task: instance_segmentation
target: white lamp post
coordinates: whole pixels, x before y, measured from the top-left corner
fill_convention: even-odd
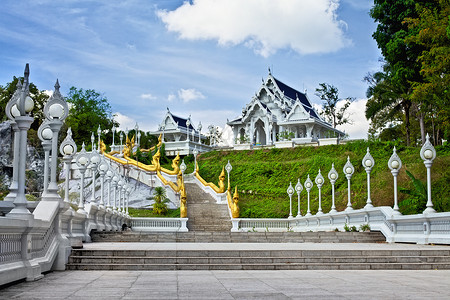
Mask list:
[[[349,155],[346,163],[344,166],[343,171],[348,181],[348,198],[347,209],[346,207],[345,211],[351,211],[353,210],[351,202],[351,178],[354,172],[354,168],[350,161],[349,157]]]
[[[295,189],[297,193],[298,197],[298,209],[297,218],[300,217],[301,217],[300,202],[300,194],[303,189],[303,187],[301,183],[300,184],[300,179],[298,179],[298,181],[296,185],[295,184]]]
[[[187,139],[188,143],[190,141],[189,134],[189,128],[191,124],[191,122],[189,118],[188,118],[186,122],[187,132]],[[188,155],[189,153],[189,143],[188,145]]]
[[[338,174],[334,167],[334,162],[332,165],[332,168],[328,174],[328,177],[332,185],[332,206],[330,212],[331,213],[336,213],[335,200],[335,190],[334,186],[336,181],[338,178]]]
[[[141,132],[139,131],[138,130],[137,137],[137,146],[140,147],[141,136]]]
[[[128,207],[129,209],[129,204],[130,196],[132,189],[130,185],[128,185],[127,192],[126,207],[126,215],[129,216]]]
[[[45,119],[39,128],[37,133],[39,138],[41,141],[44,151],[44,166],[43,191],[41,195],[41,198],[45,198],[47,195],[48,186],[49,182],[49,157],[52,146],[52,141],[53,133],[49,125],[49,120]]]
[[[369,151],[369,146],[367,149],[367,152],[364,158],[363,159],[362,164],[366,171],[367,175],[367,191],[368,195],[366,203],[365,208],[371,208],[373,207],[370,195],[370,174],[375,162]]]
[[[199,138],[199,144],[201,144],[201,133],[202,125],[200,121],[198,126]]]
[[[116,129],[116,128],[113,124],[112,131],[112,142],[111,149],[114,150],[115,146],[114,141]]]
[[[228,190],[232,189],[231,188],[230,183],[230,173],[232,169],[232,165],[230,163],[228,159],[228,162],[226,166],[225,167],[226,172],[227,170],[228,180]]]
[[[164,139],[165,129],[165,125],[163,125],[165,124],[161,125],[162,135],[162,141],[164,144]]]
[[[98,139],[98,143],[97,151],[99,154],[101,150],[100,149],[101,132],[101,128],[99,124],[97,131]]]
[[[123,132],[120,132],[120,146],[121,144],[120,149],[120,154],[124,153],[123,152]]]
[[[304,184],[305,188],[307,191],[307,212],[305,216],[310,216],[312,215],[310,209],[310,192],[313,186],[313,183],[310,178],[309,174],[308,173],[308,177]]]
[[[290,184],[287,190],[287,192],[289,196],[290,203],[289,207],[290,207],[289,215],[288,219],[293,219],[292,210],[292,196],[294,192],[294,190],[292,186],[291,181]]]
[[[95,137],[94,132],[92,132],[91,137],[91,150],[93,153],[94,149],[95,145],[94,147]]]
[[[194,173],[196,172],[197,160],[198,151],[196,147],[196,145],[193,151],[194,159]],[[230,170],[231,172],[231,169]]]
[[[15,157],[13,158],[18,160],[17,167],[17,187],[16,196],[14,200],[14,207],[7,215],[8,217],[12,217],[32,219],[33,215],[27,210],[27,201],[25,195],[25,177],[27,141],[27,132],[34,119],[29,114],[32,110],[34,106],[34,102],[29,96],[29,65],[26,63],[23,85],[18,85],[16,91],[6,107],[6,113],[16,124],[19,131],[19,145],[17,148],[17,153],[14,153]]]
[[[69,197],[69,183],[71,164],[73,157],[77,150],[77,147],[74,141],[73,142],[71,128],[68,128],[66,137],[62,143],[60,145],[60,149],[59,147],[60,152],[63,156],[63,160],[65,165],[65,189],[64,202],[70,202]]]
[[[397,155],[395,146],[394,145],[393,153],[388,162],[388,166],[394,178],[394,200],[393,215],[397,215],[401,214],[399,211],[398,201],[397,194],[397,179],[398,173],[402,166],[401,158]]]
[[[77,212],[82,213],[87,213],[84,209],[84,178],[87,167],[88,166],[90,162],[90,158],[85,149],[85,146],[83,142],[82,146],[82,150],[78,153],[76,160],[76,163],[79,168],[80,174],[81,172],[80,187],[80,198]]]
[[[321,173],[319,168],[319,172],[315,179],[315,182],[319,190],[319,204],[318,211],[316,215],[321,215],[323,214],[321,206],[321,188],[324,182],[324,179]]]
[[[57,80],[55,84],[55,89],[52,95],[45,105],[44,108],[44,114],[49,122],[49,125],[52,131],[51,169],[50,176],[50,181],[47,192],[48,192],[45,200],[50,200],[59,201],[62,199],[58,194],[58,187],[56,178],[57,172],[58,148],[58,138],[59,132],[64,121],[68,115],[68,106],[66,102],[61,94],[59,90],[60,86],[58,80]]]
[[[180,163],[180,169],[182,173],[182,178],[184,182],[184,173],[186,169],[187,168],[185,163],[183,158],[181,165]]]
[[[117,212],[117,195],[117,185],[119,181],[119,178],[117,174],[114,174],[112,178],[112,186],[114,198],[113,196],[113,211],[116,212]]]
[[[99,173],[101,180],[101,190],[99,207],[102,208],[103,208],[105,203],[104,200],[104,186],[105,176],[109,168],[109,166],[105,159],[103,157],[98,167]]]
[[[124,184],[124,182],[121,176],[120,175],[117,185],[118,192],[119,196],[118,202],[118,206],[117,208],[120,215],[122,211],[121,203],[122,197],[122,188]]]
[[[435,158],[436,158],[436,151],[432,144],[431,144],[429,140],[429,136],[427,133],[426,137],[426,141],[422,147],[420,153],[420,155],[427,169],[427,202],[426,206],[427,206],[423,213],[425,214],[429,213],[433,213],[436,212],[433,207],[433,205],[431,197],[431,167]]]
[[[90,161],[91,161],[92,181],[92,192],[90,201],[91,203],[95,203],[96,201],[95,195],[96,183],[96,176],[97,166],[99,165],[101,158],[100,156],[95,149],[96,148],[93,148],[91,154]]]
[[[106,171],[105,180],[106,180],[108,184],[107,201],[107,206],[106,204],[107,209],[111,209],[111,183],[113,175],[113,173],[109,168],[107,172]]]

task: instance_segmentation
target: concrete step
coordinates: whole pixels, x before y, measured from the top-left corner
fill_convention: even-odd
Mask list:
[[[229,230],[224,232],[216,231],[197,231],[169,233],[159,232],[135,232],[131,231],[123,232],[100,232],[92,231],[91,236],[93,242],[171,242],[210,243],[215,242],[224,243],[303,243],[307,242],[318,243],[378,243],[385,242],[385,237],[379,232],[283,232],[278,233],[274,232],[231,232]]]
[[[67,265],[67,270],[294,270],[338,269],[343,270],[356,269],[360,270],[379,269],[450,269],[450,250],[159,250],[73,250]]]

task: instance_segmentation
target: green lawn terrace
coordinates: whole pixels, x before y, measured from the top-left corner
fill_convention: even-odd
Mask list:
[[[330,145],[319,147],[302,147],[279,149],[274,148],[270,149],[236,151],[214,151],[201,154],[198,158],[199,172],[206,181],[216,182],[223,166],[229,161],[233,167],[230,174],[232,188],[238,186],[240,201],[240,218],[287,218],[289,213],[289,198],[286,191],[290,182],[294,186],[299,178],[303,186],[308,174],[313,182],[320,169],[325,181],[321,191],[323,212],[328,212],[331,208],[331,186],[328,175],[333,163],[338,174],[338,178],[335,184],[336,211],[343,211],[347,205],[347,182],[343,169],[348,156],[355,169],[351,182],[351,201],[354,209],[364,208],[367,198],[367,175],[361,163],[368,147],[375,163],[371,172],[371,199],[374,206],[393,206],[394,191],[392,174],[388,166],[388,161],[393,152],[394,145],[403,164],[397,179],[399,190],[405,189],[411,191],[413,195],[398,192],[400,211],[404,214],[422,213],[426,206],[426,195],[415,187],[413,182],[406,172],[408,171],[426,187],[426,168],[419,154],[420,148],[403,146],[398,143],[356,141],[341,145]],[[436,147],[437,156],[431,168],[432,190],[432,197],[435,210],[443,212],[450,210],[450,170],[450,145]],[[310,193],[311,211],[314,215],[318,209],[318,190],[315,183]],[[307,212],[307,194],[304,188],[301,194],[301,215]],[[293,216],[297,215],[297,194],[293,194]]]

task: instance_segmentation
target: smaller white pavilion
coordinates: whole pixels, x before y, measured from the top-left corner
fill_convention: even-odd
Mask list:
[[[187,119],[175,115],[170,112],[169,108],[167,108],[167,112],[157,130],[149,133],[157,136],[162,135],[162,139],[165,145],[165,152],[167,156],[186,155],[193,153],[195,150],[199,152],[205,152],[211,150],[210,146],[203,143],[207,136],[201,134],[202,125],[200,121],[196,129],[195,128],[190,115]]]
[[[234,149],[247,149],[256,146],[292,147],[296,145],[314,145],[337,144],[339,140],[345,133],[336,129],[330,124],[321,119],[318,113],[316,112],[306,94],[299,91],[285,84],[273,76],[269,68],[269,73],[267,79],[263,81],[261,86],[250,102],[242,109],[242,115],[226,123],[232,127],[234,136]]]

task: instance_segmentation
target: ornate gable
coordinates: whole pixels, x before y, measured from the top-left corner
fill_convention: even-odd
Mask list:
[[[306,111],[300,101],[296,101],[290,112],[286,117],[286,121],[291,121],[306,120],[310,118],[310,114]]]

